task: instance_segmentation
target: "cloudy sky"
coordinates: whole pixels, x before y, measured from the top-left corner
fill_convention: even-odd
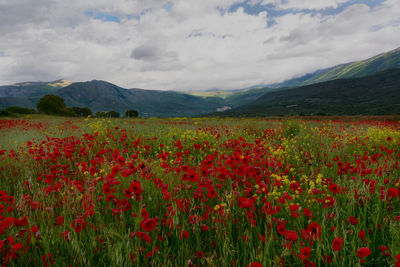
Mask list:
[[[400,0],[171,0],[0,0],[0,85],[18,82],[43,80],[47,81],[65,78],[75,81],[84,81],[96,79],[106,80],[124,87],[167,90],[201,90],[213,88],[231,89],[278,82],[316,70],[351,61],[364,59],[400,46]]]

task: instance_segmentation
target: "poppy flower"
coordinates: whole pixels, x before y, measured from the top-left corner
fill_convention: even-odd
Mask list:
[[[86,221],[84,221],[82,217],[78,217],[77,219],[73,220],[71,227],[75,230],[76,233],[79,233],[86,228]]]
[[[137,236],[141,239],[148,243],[149,244],[151,244],[151,237],[147,235],[147,234],[143,232],[137,231],[136,233],[136,237]]]
[[[189,238],[189,234],[186,230],[182,230],[182,232],[181,230],[179,236],[181,240],[183,240]]]
[[[214,198],[217,196],[217,191],[214,189],[216,188],[210,187],[208,188],[207,189],[208,193],[207,194],[207,198],[213,199]]]
[[[303,215],[309,218],[312,217],[312,213],[308,208],[304,208],[303,211]]]
[[[204,255],[204,252],[203,252],[199,250],[199,252],[198,250],[195,254],[197,258],[201,258],[204,257],[205,253]]]
[[[361,240],[365,239],[365,231],[364,230],[360,230],[358,234],[358,236]]]
[[[300,259],[303,260],[307,259],[310,255],[311,253],[311,249],[308,247],[304,247],[300,249],[301,254],[299,256]]]
[[[285,238],[290,241],[296,241],[298,240],[298,236],[296,232],[294,231],[287,231],[285,234]]]
[[[368,256],[373,252],[367,247],[362,247],[358,249],[357,254],[358,257],[363,258]]]
[[[283,223],[279,223],[277,226],[277,230],[280,235],[282,235],[286,234],[287,231],[284,224]]]
[[[354,216],[350,216],[348,219],[351,224],[354,225],[358,224],[358,221]]]
[[[311,236],[314,239],[318,239],[316,238],[320,239],[321,235],[321,227],[318,223],[314,222],[312,223],[308,226],[307,231]]]
[[[152,231],[157,224],[157,223],[156,219],[152,218],[150,219],[146,218],[145,220],[144,218],[140,225],[143,230],[147,232],[148,232]]]
[[[249,198],[239,197],[238,199],[238,203],[240,208],[249,208],[253,206],[254,205],[254,201],[253,200]]]
[[[343,243],[343,239],[336,237],[335,238],[332,243],[332,246],[333,250],[338,251],[340,251],[342,247]]]
[[[135,195],[141,195],[141,194],[143,191],[141,187],[141,186],[140,182],[136,181],[133,181],[130,186],[129,188],[132,190]]]
[[[64,221],[64,217],[62,216],[58,216],[57,219],[57,225],[59,226],[63,225]]]

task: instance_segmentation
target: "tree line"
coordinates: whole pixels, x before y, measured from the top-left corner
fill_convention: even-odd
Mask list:
[[[36,106],[36,110],[34,109],[27,108],[15,106],[8,107],[4,109],[0,109],[0,116],[12,116],[18,114],[43,114],[57,116],[84,117],[93,116],[92,111],[87,107],[67,107],[63,98],[55,95],[50,94],[42,97],[39,101]],[[97,117],[108,118],[117,118],[121,117],[120,113],[116,111],[113,110],[109,111],[98,111],[93,115]],[[126,110],[124,114],[124,118],[132,118],[140,116],[137,110]]]

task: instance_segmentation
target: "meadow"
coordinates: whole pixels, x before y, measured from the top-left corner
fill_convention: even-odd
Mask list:
[[[400,266],[400,121],[376,120],[353,120],[342,118],[320,120],[288,119],[221,119],[209,118],[187,119],[81,119],[42,117],[0,119],[0,249],[3,265],[10,266],[300,266]]]

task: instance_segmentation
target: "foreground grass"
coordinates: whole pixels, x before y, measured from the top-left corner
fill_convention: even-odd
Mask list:
[[[400,137],[398,121],[360,120],[342,120],[264,119],[138,119],[134,120],[112,119],[71,119],[49,117],[0,121],[0,221],[0,248],[4,265],[109,266],[192,266],[245,266],[249,264],[267,266],[289,265],[376,266],[397,264],[395,257],[400,253],[399,240]]]

